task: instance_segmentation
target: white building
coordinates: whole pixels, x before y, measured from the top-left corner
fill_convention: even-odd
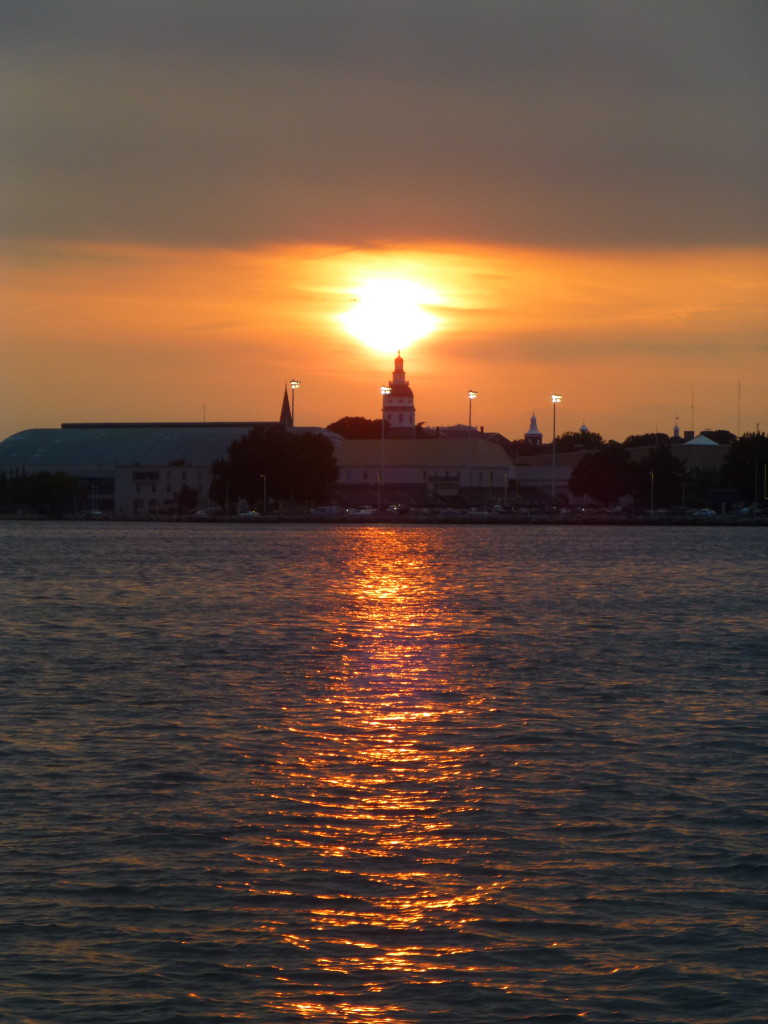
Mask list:
[[[394,369],[392,378],[382,396],[382,411],[387,437],[393,438],[397,437],[410,438],[415,438],[415,409],[413,393],[405,377],[403,360],[399,351],[394,363]]]

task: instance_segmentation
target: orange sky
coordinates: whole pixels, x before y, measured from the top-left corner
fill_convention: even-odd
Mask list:
[[[402,349],[415,396],[418,419],[435,426],[467,421],[467,389],[477,389],[472,421],[512,437],[522,436],[534,411],[548,432],[552,390],[565,396],[558,410],[558,430],[578,429],[583,421],[607,438],[656,429],[670,432],[678,415],[681,428],[753,429],[756,422],[768,423],[765,382],[768,317],[768,251],[756,249],[636,250],[552,250],[459,244],[347,249],[316,245],[280,245],[248,251],[56,242],[19,246],[3,269],[3,316],[11,345],[0,433],[76,420],[187,420],[206,419],[274,419],[278,414],[284,382],[296,376],[303,384],[295,399],[297,423],[323,426],[342,415],[378,416],[379,386],[389,380],[397,340],[388,351],[374,351],[345,332],[340,320],[360,282],[386,274],[425,284],[435,295],[438,327],[431,336]]]
[[[28,0],[0,5],[1,136],[0,197],[0,435],[70,421],[201,420],[275,419],[286,381],[298,377],[297,423],[323,426],[343,415],[379,416],[379,389],[389,378],[400,337],[379,352],[346,334],[340,319],[367,278],[387,276],[410,280],[433,293],[438,330],[403,351],[420,421],[434,426],[467,421],[467,390],[477,390],[472,421],[519,438],[535,411],[548,435],[553,391],[561,393],[559,429],[589,428],[622,441],[630,433],[680,428],[745,430],[768,424],[768,132],[768,4],[747,0],[509,0],[495,4],[460,0],[286,0],[282,2]]]

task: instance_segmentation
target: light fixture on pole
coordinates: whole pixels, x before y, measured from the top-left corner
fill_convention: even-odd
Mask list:
[[[294,406],[295,394],[296,390],[301,386],[301,382],[295,379],[290,381],[291,393],[291,426],[295,425],[294,414]]]
[[[477,396],[477,392],[473,390],[468,390],[469,409],[468,422],[469,432],[471,435],[472,425],[472,402]]]
[[[391,394],[391,387],[385,385],[380,387],[380,393],[382,397],[381,434],[380,455],[380,463],[378,487],[378,509],[380,513],[382,509],[382,490],[384,459],[385,418],[385,398]]]
[[[468,444],[467,467],[467,487],[471,488],[472,476],[472,401],[477,398],[477,392],[473,390],[468,390]]]
[[[556,412],[557,406],[562,400],[562,395],[556,394],[552,394],[553,412],[553,426],[552,449],[552,473],[551,490],[552,504],[555,505],[556,483]]]

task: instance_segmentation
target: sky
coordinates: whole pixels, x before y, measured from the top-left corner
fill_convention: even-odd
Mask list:
[[[768,427],[768,10],[765,0],[151,0],[0,0],[0,344],[0,435],[73,421],[275,420],[289,380],[302,382],[294,395],[296,424],[323,426],[347,414],[375,418],[399,348],[414,392],[417,420],[432,426],[467,422],[470,388],[473,423],[518,439],[535,413],[546,439],[552,429],[552,393],[559,393],[557,433],[585,425],[609,439],[655,430],[724,428],[739,433]],[[366,298],[373,282],[401,282],[372,308]],[[407,302],[412,293],[427,334],[409,330]],[[350,333],[350,313],[367,313],[367,328]]]

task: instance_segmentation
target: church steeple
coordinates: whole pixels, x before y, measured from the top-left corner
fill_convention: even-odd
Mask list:
[[[293,425],[293,419],[291,411],[291,407],[286,386],[280,415],[279,424],[284,429],[290,429]]]
[[[536,414],[532,414],[529,428],[524,437],[525,441],[532,445],[541,445],[543,436],[537,425]]]

